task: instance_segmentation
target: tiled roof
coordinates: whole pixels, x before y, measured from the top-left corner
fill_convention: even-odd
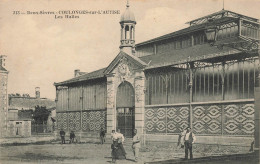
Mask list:
[[[87,72],[78,72],[79,75],[83,75],[88,73]]]
[[[40,99],[29,97],[9,97],[9,109],[20,109],[18,110],[25,109],[35,109],[35,106],[39,105],[40,106],[45,106],[47,109],[55,107],[56,105],[55,101],[48,99]]]
[[[148,67],[145,68],[147,69],[161,67],[177,64],[185,63],[188,61],[192,61],[201,60],[218,56],[224,56],[230,54],[240,53],[241,52],[232,48],[224,47],[223,50],[219,50],[218,48],[211,46],[208,44],[201,44],[203,45],[198,45],[186,48],[175,50],[170,52],[166,54],[158,54],[141,57],[139,58],[142,60],[147,63],[149,63]]]
[[[76,77],[73,78],[62,82],[56,83],[53,84],[56,86],[63,85],[77,82],[84,81],[92,79],[95,79],[104,77],[104,70],[107,68],[103,68],[83,75]]]

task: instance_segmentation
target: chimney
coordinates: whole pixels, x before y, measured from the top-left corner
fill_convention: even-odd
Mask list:
[[[77,70],[74,70],[74,77],[80,76],[79,75],[80,70],[79,69],[75,69]]]
[[[40,87],[36,87],[35,90],[35,96],[38,100],[40,97]]]
[[[5,67],[5,58],[6,56],[5,55],[1,55],[0,58],[0,65],[1,67]]]

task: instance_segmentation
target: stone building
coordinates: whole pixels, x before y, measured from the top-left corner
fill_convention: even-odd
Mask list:
[[[132,137],[134,128],[138,129],[146,141],[160,140],[177,142],[178,135],[184,127],[192,127],[193,131],[197,136],[198,143],[223,144],[238,144],[242,141],[249,146],[254,136],[254,117],[255,109],[254,88],[257,82],[259,59],[258,48],[259,34],[259,20],[230,11],[224,10],[188,22],[189,27],[141,43],[135,44],[135,34],[136,20],[127,3],[126,11],[122,15],[120,21],[121,30],[120,51],[113,61],[105,68],[90,73],[84,74],[62,82],[56,83],[57,121],[58,128],[80,132],[81,134],[99,131],[104,126],[109,134],[112,129],[120,129],[125,136]],[[210,44],[210,36],[205,33],[212,25],[216,25],[217,38]]]
[[[7,124],[8,110],[8,105],[7,92],[8,76],[8,72],[5,68],[5,58],[6,56],[1,55],[0,58],[0,137],[4,137],[6,133]]]

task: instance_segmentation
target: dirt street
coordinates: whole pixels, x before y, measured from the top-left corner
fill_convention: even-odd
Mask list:
[[[69,144],[65,144],[61,145],[60,142],[55,141],[57,142],[51,143],[48,142],[44,144],[20,144],[16,145],[0,146],[0,164],[11,164],[40,163],[48,164],[59,163],[71,164],[77,163],[98,164],[102,164],[111,163],[112,160],[111,155],[111,143],[106,143],[102,145],[98,143],[91,143]],[[149,146],[143,147],[140,150],[140,159],[138,163],[142,164],[143,163],[148,162],[165,161],[169,160],[180,161],[187,163],[191,163],[196,161],[181,161],[184,156],[184,149],[177,148],[175,144],[171,145],[165,146],[161,144],[157,144],[153,145],[149,144]],[[128,164],[135,163],[133,153],[131,147],[131,143],[129,142],[124,145],[127,155],[127,160],[117,160],[116,164]],[[194,150],[194,158],[198,158],[208,156],[218,156],[221,154],[211,154],[199,153],[198,150]],[[222,162],[227,162],[231,164],[240,162],[242,164],[248,163],[252,164],[252,161],[247,161],[245,158],[243,161],[237,160],[226,160]],[[222,160],[214,160],[216,161],[209,160],[198,162],[201,163],[219,164]]]
[[[89,143],[77,144],[66,144],[62,145],[58,143],[52,144],[44,144],[40,145],[34,144],[11,146],[0,146],[0,156],[1,164],[10,163],[54,163],[85,163],[98,164],[111,163],[111,153],[110,144],[108,143],[102,145],[100,144]],[[138,163],[144,163],[144,162],[160,160],[167,158],[168,159],[172,159],[175,157],[170,155],[172,153],[167,154],[153,151],[146,152],[142,151],[144,152],[140,152],[140,159]],[[130,146],[126,145],[125,144],[125,148],[127,153],[127,160],[118,160],[117,163],[123,164],[132,163],[136,163],[132,160],[134,159],[133,153]]]

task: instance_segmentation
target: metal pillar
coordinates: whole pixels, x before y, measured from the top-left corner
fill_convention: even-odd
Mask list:
[[[192,69],[194,69],[194,63],[189,63],[189,87],[190,91],[189,98],[189,106],[190,110],[189,121],[190,119],[189,125],[191,129],[192,127],[192,112],[193,114],[192,109],[192,104],[191,104],[193,100],[193,75],[194,77]]]

